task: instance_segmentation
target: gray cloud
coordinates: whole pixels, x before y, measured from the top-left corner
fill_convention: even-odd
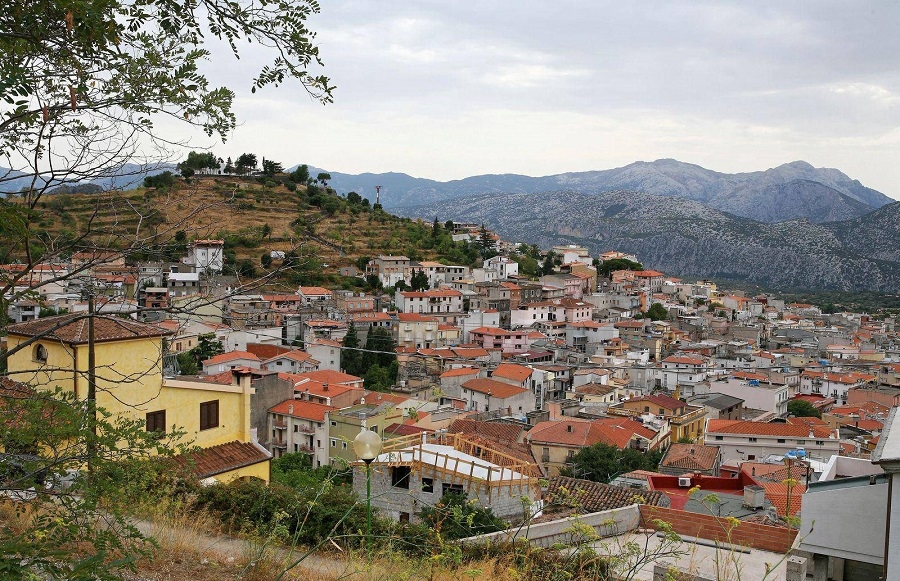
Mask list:
[[[322,4],[322,13],[312,18],[327,72],[336,85],[335,104],[323,108],[310,102],[293,86],[254,95],[239,89],[238,115],[246,121],[225,149],[248,150],[253,147],[287,163],[305,162],[340,171],[402,171],[440,180],[485,172],[550,173],[583,169],[599,169],[640,159],[673,157],[724,171],[756,170],[795,159],[838,168],[889,195],[900,196],[900,172],[891,161],[900,151],[900,36],[895,34],[900,9],[895,3],[805,2],[516,2],[372,2],[334,0]],[[237,63],[217,50],[211,64],[212,75],[226,83],[236,74],[252,75],[253,53]]]

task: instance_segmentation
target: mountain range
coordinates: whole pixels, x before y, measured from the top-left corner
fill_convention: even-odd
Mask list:
[[[774,290],[825,289],[849,291],[872,290],[894,293],[900,284],[900,201],[886,205],[863,216],[843,221],[815,223],[805,218],[768,224],[717,210],[695,201],[632,191],[621,191],[589,194],[573,191],[561,191],[538,194],[489,194],[400,209],[400,213],[410,216],[447,218],[485,224],[497,231],[504,239],[532,243],[544,248],[557,244],[585,245],[594,255],[611,249],[636,254],[644,265],[677,276],[699,277],[755,283]]]
[[[864,215],[894,201],[883,193],[867,187],[836,169],[816,168],[804,161],[796,161],[763,171],[727,174],[671,159],[662,159],[651,162],[636,162],[620,168],[597,171],[567,173],[538,177],[510,174],[476,176],[445,182],[413,177],[400,173],[364,174],[355,175],[329,171],[331,178],[328,184],[340,193],[354,191],[374,201],[374,185],[381,185],[381,203],[387,209],[426,205],[452,199],[483,194],[538,193],[564,190],[590,194],[627,190],[696,201],[706,206],[758,221],[771,223],[802,218],[816,223],[848,219]],[[324,170],[311,168],[312,176]]]

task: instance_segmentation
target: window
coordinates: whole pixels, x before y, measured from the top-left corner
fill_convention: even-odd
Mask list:
[[[165,433],[166,429],[166,415],[165,410],[157,411],[146,413],[146,432],[154,432]]]
[[[37,344],[34,348],[33,353],[33,359],[38,362],[42,363],[46,363],[48,358],[48,351],[45,346],[41,344]]]
[[[465,490],[462,484],[452,484],[444,483],[442,486],[442,494],[453,493],[463,495],[465,496]]]
[[[332,448],[335,448],[337,443],[337,440],[332,438],[330,441],[330,444]]]
[[[330,420],[330,424],[331,426],[335,426],[337,425],[336,421],[332,420],[331,422]]]
[[[756,456],[754,455],[748,455],[747,458],[750,462],[751,461],[756,459]]]
[[[317,444],[316,447],[320,449],[322,448],[321,440],[319,439],[316,440]]]
[[[757,438],[755,437],[750,437],[748,438],[749,442],[757,442]]]
[[[215,428],[219,426],[219,400],[212,400],[214,401],[205,402],[200,404],[200,430],[203,430]]]
[[[345,440],[343,443],[342,441],[342,448],[343,450],[347,450],[348,448],[348,444]]]
[[[824,441],[815,441],[815,444],[818,446],[822,446],[824,445]]]
[[[293,429],[293,430],[296,434],[299,430],[299,426],[298,424],[294,424]]]
[[[798,440],[795,442],[799,445],[805,445],[805,440]]]
[[[777,443],[778,443],[782,444],[786,442],[786,440],[784,439],[777,439]]]
[[[411,470],[409,466],[398,466],[391,469],[391,486],[398,488],[409,489],[409,483]]]
[[[434,493],[434,484],[432,478],[422,478],[422,492],[427,493]]]

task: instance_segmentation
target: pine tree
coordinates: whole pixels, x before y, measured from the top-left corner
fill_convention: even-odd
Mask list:
[[[358,351],[359,345],[358,334],[355,325],[351,322],[347,333],[343,339],[343,349],[341,355],[341,361],[345,372],[349,374],[360,376],[362,369],[361,363],[362,361],[362,353]]]

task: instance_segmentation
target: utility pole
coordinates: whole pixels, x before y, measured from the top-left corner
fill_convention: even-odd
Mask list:
[[[94,323],[95,309],[93,288],[88,293],[88,361],[87,378],[88,382],[86,414],[89,427],[86,444],[87,452],[87,465],[89,474],[93,474],[93,466],[96,453],[97,428],[96,415],[96,371],[95,348],[95,332]]]

